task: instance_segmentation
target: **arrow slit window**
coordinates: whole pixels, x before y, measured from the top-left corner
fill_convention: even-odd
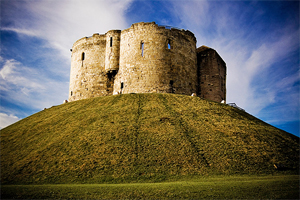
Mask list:
[[[141,50],[141,55],[143,58],[144,54],[144,43],[145,42],[141,41],[141,48],[140,46]]]

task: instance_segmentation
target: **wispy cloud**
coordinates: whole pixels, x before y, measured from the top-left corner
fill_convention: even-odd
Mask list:
[[[23,34],[28,36],[32,36],[34,37],[38,36],[38,34],[31,30],[23,29],[16,28],[10,27],[1,27],[0,29],[3,31],[9,31],[14,32],[19,34]]]
[[[11,90],[16,87],[22,87],[25,91],[36,90],[40,90],[44,89],[41,82],[38,80],[36,78],[38,74],[36,70],[23,66],[20,62],[16,61],[13,59],[9,60],[6,60],[1,70],[0,71],[0,86],[2,90]],[[23,93],[27,95],[29,94],[25,93]]]
[[[239,45],[235,45],[229,48],[226,46],[221,46],[215,43],[216,47],[228,64],[228,96],[231,101],[239,101],[240,104],[253,114],[257,114],[265,107],[276,101],[276,97],[279,95],[280,91],[275,85],[267,84],[267,81],[262,85],[257,84],[259,78],[262,78],[272,82],[272,77],[267,77],[269,71],[277,71],[282,75],[277,77],[276,82],[283,82],[287,79],[283,73],[279,71],[278,66],[274,65],[289,56],[292,52],[297,50],[298,46],[294,41],[297,41],[298,30],[296,29],[290,32],[281,33],[276,35],[276,41],[272,42],[267,40],[253,48],[251,43],[251,47],[247,46],[240,47]],[[258,88],[263,89],[264,93],[259,93]],[[245,43],[245,41],[241,41],[241,43]],[[297,65],[292,67],[297,68]],[[235,41],[239,43],[239,40]],[[284,83],[287,85],[290,83]]]
[[[8,115],[4,113],[0,113],[0,129],[1,129],[7,126],[20,120],[19,118],[13,115]]]
[[[119,29],[127,27],[127,24],[124,15],[127,8],[130,4],[131,0],[121,0],[105,1],[91,0],[83,1],[79,0],[49,1],[22,1],[20,4],[20,1],[12,0],[9,6],[16,12],[22,7],[22,14],[16,13],[11,14],[5,19],[10,21],[2,24],[8,24],[0,29],[4,31],[13,31],[19,34],[24,34],[30,36],[35,36],[40,38],[46,40],[51,47],[59,50],[61,54],[68,58],[70,56],[68,51],[76,40],[86,36],[90,36],[94,33],[104,33],[112,29]]]
[[[265,88],[266,93],[262,94],[257,93],[255,82],[257,75],[268,70],[278,70],[275,68],[270,68],[275,64],[281,60],[289,56],[291,52],[296,51],[299,46],[299,30],[295,23],[286,24],[278,30],[277,27],[270,27],[267,23],[260,20],[267,13],[261,6],[258,10],[255,3],[241,6],[237,9],[235,2],[227,3],[218,2],[221,6],[209,1],[191,1],[181,2],[173,1],[173,11],[181,18],[181,23],[194,32],[197,38],[199,46],[204,44],[216,49],[223,58],[227,64],[228,69],[227,86],[227,95],[228,101],[233,101],[237,103],[253,114],[257,114],[266,106],[274,102],[275,98],[278,94],[278,90],[274,87],[270,88]],[[269,30],[262,32],[264,26],[269,26]]]
[[[53,91],[53,85],[63,84],[55,80],[55,76],[60,77],[64,74],[66,82],[64,82],[65,86],[59,85],[59,88],[68,88],[68,79],[70,68],[70,49],[75,41],[86,36],[90,36],[94,33],[104,33],[111,29],[123,28],[127,26],[124,14],[131,1],[127,0],[100,1],[94,0],[83,1],[77,0],[71,1],[67,0],[63,1],[23,1],[14,0],[4,2],[1,7],[2,15],[2,24],[1,31],[17,33],[20,37],[27,36],[39,39],[44,42],[36,43],[31,43],[31,48],[39,48],[39,52],[34,52],[34,59],[44,60],[39,63],[40,66],[36,66],[36,63],[29,63],[30,66],[23,64],[24,60],[2,58],[7,60],[2,64],[1,75],[2,81],[1,88],[5,90],[18,91],[19,94],[23,94],[28,96],[34,93],[41,94],[45,91]],[[55,97],[68,95],[68,90],[60,91],[62,94]],[[43,68],[45,66],[50,66],[52,67],[44,71],[39,69],[39,67]],[[14,97],[13,93],[7,93],[8,96],[1,98]],[[54,62],[60,58],[62,62],[61,64]],[[49,48],[56,50],[49,53]],[[7,47],[7,51],[13,49]],[[33,106],[40,105],[44,105],[39,103]],[[51,78],[49,73],[51,71]]]
[[[49,78],[46,74],[40,74],[38,68],[31,68],[24,66],[19,62],[15,60],[11,59],[12,60],[4,60],[4,64],[0,72],[0,79],[1,99],[19,105],[23,105],[29,107],[33,109],[40,109],[51,106],[55,103],[61,103],[57,100],[63,101],[62,96],[67,97],[62,93],[62,88],[66,89],[68,87],[66,82],[63,82]]]

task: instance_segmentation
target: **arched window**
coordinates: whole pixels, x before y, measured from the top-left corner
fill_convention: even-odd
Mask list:
[[[82,51],[81,60],[85,60],[85,53],[83,52]]]

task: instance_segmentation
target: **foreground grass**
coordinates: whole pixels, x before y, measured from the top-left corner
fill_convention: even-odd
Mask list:
[[[111,184],[77,184],[35,185],[1,185],[1,198],[4,199],[150,199],[178,199],[182,198],[191,199],[246,199],[299,199],[299,175],[270,176],[227,176],[194,178],[187,180],[183,180],[174,182],[152,183]]]

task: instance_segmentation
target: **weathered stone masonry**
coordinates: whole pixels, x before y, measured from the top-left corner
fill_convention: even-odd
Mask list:
[[[187,30],[181,30],[173,28],[169,29],[163,26],[159,26],[153,22],[151,23],[141,23],[134,24],[129,28],[122,31],[118,30],[112,30],[103,35],[95,34],[91,37],[85,37],[75,42],[72,48],[71,69],[69,95],[69,101],[101,96],[117,94],[138,93],[173,93],[190,95],[194,93],[201,97],[220,102],[226,99],[226,64],[214,49],[203,46],[196,49],[196,39],[193,33]]]

